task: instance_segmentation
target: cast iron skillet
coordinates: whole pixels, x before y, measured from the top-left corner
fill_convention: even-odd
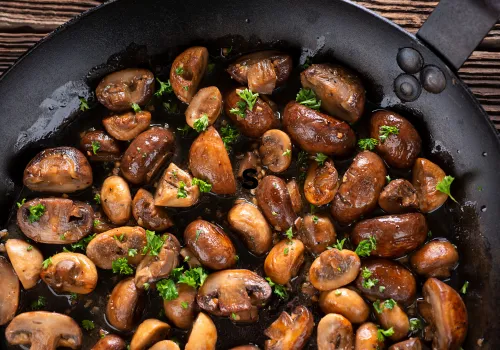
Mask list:
[[[88,96],[101,76],[111,70],[146,62],[170,61],[185,46],[201,43],[211,47],[232,47],[235,52],[272,46],[298,53],[317,54],[317,61],[336,60],[360,73],[366,86],[368,99],[375,104],[401,112],[416,124],[424,141],[424,154],[456,178],[452,189],[460,205],[448,203],[438,217],[430,215],[431,221],[441,222],[439,235],[448,237],[458,244],[460,256],[456,285],[470,281],[469,291],[464,298],[468,309],[470,324],[465,349],[475,349],[478,338],[484,338],[483,349],[500,349],[500,324],[497,320],[500,307],[500,201],[496,198],[500,192],[500,141],[486,114],[455,72],[495,21],[499,9],[495,1],[477,0],[443,0],[416,37],[365,9],[346,1],[296,0],[210,1],[122,0],[112,2],[90,11],[60,28],[19,60],[0,80],[0,184],[1,224],[5,224],[22,185],[22,171],[28,160],[70,125],[78,115],[78,96]],[[414,48],[420,53],[426,65],[434,65],[445,74],[446,88],[437,95],[424,90],[414,102],[403,102],[394,92],[395,79],[403,73],[396,60],[399,50],[408,47]],[[235,328],[228,321],[219,332],[221,348],[251,342],[263,337],[252,328]],[[111,56],[126,49],[132,43],[146,46],[147,52],[136,50],[134,54]],[[0,347],[5,348],[4,328],[0,328]],[[415,73],[418,80],[423,73]],[[107,65],[99,66],[110,58]]]

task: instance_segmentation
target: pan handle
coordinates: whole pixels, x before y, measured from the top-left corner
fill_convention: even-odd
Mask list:
[[[433,51],[439,55],[454,69],[458,70],[495,24],[500,15],[500,0],[441,0],[438,5],[417,33],[417,37],[429,46]]]

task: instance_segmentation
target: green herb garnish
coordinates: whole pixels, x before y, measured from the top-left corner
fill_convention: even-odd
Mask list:
[[[200,192],[207,193],[211,191],[212,187],[212,185],[202,180],[197,178],[193,178],[192,183],[194,185],[198,186]]]
[[[455,199],[451,194],[450,189],[451,185],[454,180],[455,179],[451,176],[446,175],[436,186],[436,189],[441,192],[446,194],[456,203],[458,203]]]
[[[195,120],[193,124],[193,128],[199,133],[206,130],[207,129],[209,124],[208,115],[204,113],[201,117]]]
[[[395,135],[399,134],[399,130],[398,128],[394,126],[382,125],[379,129],[379,139],[381,143],[385,142],[385,141],[389,135],[393,134]]]
[[[364,139],[360,139],[358,142],[358,146],[360,149],[367,150],[373,150],[378,143],[378,140],[373,138],[368,138]]]
[[[124,275],[130,275],[134,272],[132,268],[128,263],[128,262],[127,258],[123,257],[117,259],[112,262],[112,269],[113,273],[118,273]]]
[[[299,92],[296,97],[296,102],[297,102],[310,108],[317,110],[319,110],[321,105],[321,100],[317,99],[316,95],[313,90],[309,89],[307,89],[302,88]]]

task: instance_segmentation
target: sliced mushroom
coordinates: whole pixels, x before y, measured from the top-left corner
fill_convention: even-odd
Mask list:
[[[195,140],[192,144],[189,153],[189,167],[194,176],[207,182],[212,184],[212,192],[219,194],[234,194],[236,191],[236,184],[231,163],[227,151],[219,134],[214,127],[209,127],[206,131],[202,132]]]
[[[322,318],[318,324],[317,333],[317,342],[318,350],[352,350],[354,343],[354,337],[352,325],[344,316],[334,313],[330,313]]]
[[[201,117],[206,116],[208,120],[208,125],[213,125],[222,112],[222,96],[219,90],[216,86],[210,86],[199,90],[193,98],[185,112],[186,122],[190,127],[194,128],[194,122]]]
[[[118,143],[112,138],[108,135],[102,131],[98,130],[91,130],[93,131],[88,131],[82,134],[81,139],[80,146],[91,160],[96,161],[117,161],[120,157],[120,149]]]
[[[156,319],[146,319],[139,325],[132,338],[130,345],[130,350],[144,350],[149,349],[153,345],[166,337],[170,329],[169,325]]]
[[[366,322],[368,323],[364,323],[357,329],[355,337],[355,343],[354,350],[379,350],[385,348],[384,344],[384,340],[378,340],[378,326],[371,322]]]
[[[436,164],[424,158],[418,158],[415,162],[412,172],[413,176],[412,183],[416,190],[419,202],[419,207],[421,212],[426,213],[433,211],[441,206],[448,199],[448,195],[436,189],[437,184],[442,181],[446,175],[444,171]]]
[[[236,250],[230,239],[221,228],[205,220],[195,220],[188,225],[184,232],[184,241],[187,246],[194,254],[199,261],[205,266],[214,270],[228,269],[236,263]]]
[[[390,182],[382,191],[378,200],[378,203],[381,208],[388,213],[393,214],[399,214],[417,210],[419,206],[416,189],[413,186],[409,181],[402,179],[397,179]]]
[[[136,288],[133,278],[126,278],[118,283],[114,288],[108,301],[106,308],[106,319],[112,326],[121,331],[131,331],[141,316],[144,306],[144,302],[142,292]]]
[[[164,300],[163,305],[166,317],[178,328],[187,329],[191,327],[193,323],[198,310],[198,306],[196,302],[197,290],[189,285],[182,283],[178,283],[176,286],[178,294],[177,298],[173,300]]]
[[[92,350],[126,350],[127,346],[127,345],[123,339],[116,335],[112,334],[108,334],[99,340],[91,349]]]
[[[264,332],[265,335],[271,339],[265,341],[265,348],[268,350],[293,349],[302,349],[310,337],[312,333],[314,325],[314,321],[312,313],[304,306],[297,306],[293,311],[291,315],[284,311],[280,315]]]
[[[295,222],[295,226],[297,230],[299,239],[304,243],[308,250],[315,254],[319,254],[326,250],[328,246],[334,243],[336,239],[336,233],[333,225],[327,215],[319,215],[307,214],[302,218],[298,218]]]
[[[18,307],[20,293],[19,280],[11,264],[2,256],[0,256],[0,296],[1,294],[0,303],[0,326],[3,326],[13,319]]]
[[[312,162],[308,170],[304,184],[304,194],[309,203],[318,206],[325,205],[332,201],[340,185],[338,173],[331,159],[327,159],[321,167],[317,162]]]
[[[458,293],[452,288],[446,284],[434,278],[430,278],[423,284],[423,294],[425,301],[419,305],[419,311],[430,325],[429,330],[432,335],[432,348],[437,350],[454,349],[458,349],[463,342],[466,336],[468,325],[468,321],[467,310],[463,301]],[[428,308],[429,314],[422,312],[421,307]]]
[[[363,299],[356,291],[346,288],[341,288],[328,291],[325,291],[320,294],[319,304],[321,309],[325,314],[334,313],[342,315],[352,323],[362,323],[366,321],[370,314],[370,309]]]
[[[419,338],[410,338],[406,340],[395,344],[389,347],[389,350],[423,350],[427,348],[425,346]]]
[[[203,350],[215,350],[217,341],[217,330],[215,325],[209,316],[201,312],[197,316],[189,335],[188,341],[184,349],[187,350],[200,350],[200,344],[203,344]]]
[[[384,329],[393,329],[394,333],[388,337],[393,341],[398,341],[406,337],[410,329],[410,325],[408,317],[401,307],[397,304],[387,307],[385,302],[381,301],[379,306],[380,312],[376,309],[375,314],[379,322]]]
[[[254,205],[241,199],[232,207],[228,214],[228,221],[231,228],[237,232],[243,240],[245,244],[251,252],[257,255],[261,255],[268,251],[272,244],[272,232],[268,224],[260,210]]]
[[[178,99],[185,103],[189,104],[193,98],[198,89],[199,84],[204,76],[208,62],[208,50],[204,47],[197,46],[189,48],[176,57],[172,65],[170,72],[170,81],[174,92]]]
[[[167,168],[159,181],[154,200],[154,204],[157,206],[176,207],[189,207],[197,203],[200,193],[198,186],[192,184],[193,177],[187,172],[181,169],[175,164],[172,161]]]
[[[269,299],[272,292],[271,288],[264,278],[251,271],[243,269],[230,269],[210,274],[198,291],[197,301],[200,308],[216,316],[229,316],[233,313],[237,313],[257,309],[263,307]]]
[[[127,223],[131,217],[132,199],[129,187],[125,180],[118,176],[110,176],[104,180],[100,195],[102,208],[104,212],[110,220],[113,223],[117,225],[123,225]]]
[[[70,193],[87,188],[92,185],[93,179],[91,166],[82,152],[72,147],[58,147],[44,150],[36,155],[30,162],[24,170],[23,182],[31,191],[62,193]]]
[[[86,236],[92,231],[93,221],[93,211],[89,204],[62,198],[41,198],[31,200],[26,202],[18,209],[17,216],[17,222],[20,228],[27,237],[39,243],[58,244],[63,244],[74,243]],[[30,210],[40,209],[36,212],[43,214],[40,216],[34,216],[30,212]]]
[[[292,179],[287,183],[287,187],[290,197],[293,209],[296,214],[300,213],[302,209],[302,198],[300,192],[299,186],[296,180]]]
[[[239,166],[238,172],[237,174],[238,178],[243,178],[243,173],[248,169],[253,169],[257,171],[261,168],[261,162],[259,154],[257,150],[253,150],[255,151],[245,153],[242,160],[240,161]]]
[[[164,231],[173,225],[173,223],[165,209],[154,205],[154,196],[148,191],[143,188],[139,189],[134,198],[132,204],[132,212],[135,219],[140,226],[153,231]]]
[[[95,289],[98,278],[97,270],[93,262],[85,255],[77,253],[70,253],[62,252],[51,257],[51,262],[48,267],[42,270],[40,276],[45,283],[57,292],[65,292],[81,294],[89,294]]]
[[[31,345],[30,350],[54,350],[59,347],[65,347],[73,349],[80,349],[82,342],[82,332],[79,326],[71,317],[59,313],[40,311],[27,312],[17,315],[8,326],[5,332],[6,341],[11,345]]]
[[[455,246],[449,242],[443,239],[444,240],[435,240],[427,243],[413,254],[410,259],[410,263],[413,270],[418,274],[427,277],[446,278],[450,277],[452,270],[457,266],[459,258],[457,250]]]
[[[272,129],[265,132],[262,136],[259,151],[262,162],[263,165],[268,167],[272,172],[277,173],[283,172],[288,169],[291,163],[292,155],[291,151],[292,147],[291,141],[288,135],[279,129]]]
[[[127,258],[129,263],[133,265],[138,265],[144,256],[140,254],[146,245],[146,233],[144,229],[140,227],[125,227],[116,228],[97,235],[94,239],[91,240],[86,249],[86,254],[97,267],[104,269],[111,269],[113,261],[120,258]],[[132,257],[128,254],[130,249],[134,249],[139,253]]]
[[[310,281],[315,288],[321,291],[332,290],[346,285],[355,280],[358,274],[361,263],[358,255],[354,252],[346,249],[340,250],[333,248],[322,253],[315,259],[310,268],[309,273],[309,277]]]
[[[141,69],[129,68],[109,74],[100,82],[96,89],[96,94],[98,101],[111,111],[119,112],[131,109],[132,104],[135,103],[142,106],[146,104],[152,96],[155,89],[155,82],[153,73],[145,69]]]
[[[249,90],[263,94],[272,94],[276,84],[277,78],[275,70],[271,60],[269,59],[264,59],[248,67],[248,73],[247,75],[248,81]]]
[[[24,289],[31,289],[36,285],[40,278],[40,273],[42,269],[43,256],[39,249],[32,245],[22,240],[16,239],[9,239],[5,244],[6,250],[13,267]]]
[[[142,111],[136,112],[130,111],[120,114],[112,115],[103,119],[102,123],[107,132],[116,139],[122,141],[128,141],[132,140],[149,127],[151,120],[151,113],[147,111]]]
[[[267,256],[264,263],[264,270],[267,276],[270,277],[273,282],[283,285],[287,284],[290,280],[298,274],[300,268],[304,262],[304,245],[300,240],[296,239],[289,240],[287,239],[279,242],[273,247]]]

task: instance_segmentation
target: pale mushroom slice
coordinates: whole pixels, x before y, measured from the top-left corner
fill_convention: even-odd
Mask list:
[[[19,281],[11,265],[6,258],[0,256],[0,326],[7,324],[15,316],[19,302]]]
[[[138,327],[131,341],[130,346],[130,350],[145,350],[154,344],[166,337],[171,327],[167,323],[154,319],[145,319]]]
[[[34,287],[40,279],[40,274],[42,270],[43,255],[36,247],[20,239],[9,239],[5,244],[6,250],[13,267],[24,289],[29,289]]]
[[[284,311],[280,315],[264,332],[265,335],[271,339],[266,341],[265,344],[266,349],[302,349],[311,335],[314,327],[314,321],[312,313],[304,306],[300,305],[294,309],[291,315]]]
[[[200,344],[204,345],[203,350],[216,350],[217,334],[217,330],[215,325],[209,316],[201,312],[200,312],[197,317],[194,323],[187,343],[184,350],[200,350]]]
[[[154,199],[154,204],[157,206],[174,207],[189,207],[195,204],[198,200],[200,193],[198,186],[192,184],[193,177],[187,172],[181,169],[175,163],[170,163],[159,182]]]
[[[148,349],[151,350],[180,350],[179,345],[173,341],[169,340],[164,340],[155,344],[150,348]]]
[[[91,349],[92,350],[126,350],[127,346],[127,345],[123,339],[116,335],[112,334],[108,334],[99,340]]]

